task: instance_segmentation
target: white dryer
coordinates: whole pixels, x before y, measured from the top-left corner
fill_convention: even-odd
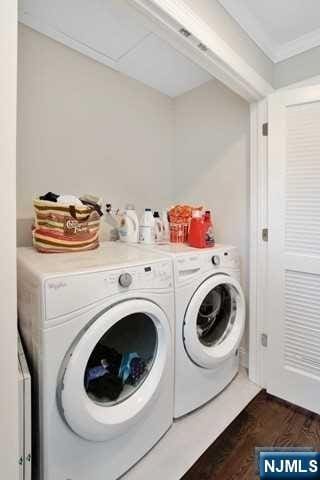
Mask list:
[[[199,407],[220,393],[231,381],[239,371],[239,346],[243,335],[245,323],[245,299],[240,283],[240,265],[238,252],[235,247],[219,245],[209,249],[196,249],[186,245],[174,244],[153,246],[153,251],[164,253],[172,257],[174,269],[175,295],[175,400],[174,415],[176,419]]]
[[[43,480],[113,480],[122,475],[150,449],[170,427],[173,417],[173,336],[174,308],[172,266],[170,261],[159,254],[139,250],[125,245],[108,242],[95,251],[72,254],[41,254],[30,248],[18,249],[18,296],[20,329],[33,367],[35,413],[33,426],[37,443],[34,452],[39,469],[32,477]],[[105,391],[92,393],[88,388],[88,371],[90,360],[97,350],[106,347],[114,349],[117,353],[134,352],[144,360],[145,372],[133,383],[124,384],[117,398]]]

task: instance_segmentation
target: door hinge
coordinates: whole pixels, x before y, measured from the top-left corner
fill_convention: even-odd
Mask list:
[[[263,228],[262,231],[262,240],[266,242],[268,242],[269,234],[268,228]]]
[[[267,123],[263,123],[262,126],[262,135],[264,136],[268,136],[268,123],[266,122]]]
[[[263,347],[267,347],[268,345],[268,335],[264,333],[262,334],[261,335],[261,344]]]

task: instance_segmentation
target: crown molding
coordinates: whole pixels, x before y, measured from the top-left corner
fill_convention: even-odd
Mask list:
[[[291,57],[302,53],[320,45],[320,28],[286,43],[280,44],[276,43],[264,30],[263,26],[249,10],[247,7],[237,0],[218,0],[219,2],[225,9],[237,22],[246,33],[271,60],[275,63],[283,61]]]
[[[259,47],[272,61],[276,61],[276,57],[275,53],[278,47],[275,43],[264,31],[263,26],[249,10],[246,6],[237,0],[218,0],[223,7],[236,21],[247,34]]]
[[[320,28],[319,28],[292,41],[286,43],[280,46],[277,51],[275,57],[275,62],[279,62],[287,59],[293,56],[300,54],[309,50],[316,47],[320,46]]]

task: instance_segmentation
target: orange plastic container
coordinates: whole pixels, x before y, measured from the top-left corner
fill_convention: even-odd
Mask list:
[[[183,243],[187,242],[188,236],[189,224],[187,223],[171,223],[169,224],[170,228],[170,242],[175,243]]]
[[[188,240],[188,236],[192,215],[193,210],[202,210],[202,207],[194,207],[190,205],[183,204],[179,204],[169,209],[168,215],[170,230],[170,241],[174,243],[186,243]]]

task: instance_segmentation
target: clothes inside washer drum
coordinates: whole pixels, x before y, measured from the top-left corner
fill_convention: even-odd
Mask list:
[[[113,349],[101,344],[97,344],[89,359],[85,375],[85,386],[87,393],[92,395],[97,400],[116,400],[120,395],[125,384],[136,386],[147,370],[147,364],[136,352],[120,354],[117,350]]]
[[[106,398],[110,400],[116,400],[120,395],[123,389],[123,384],[121,380],[115,375],[107,373],[106,374],[97,378],[92,379],[89,383],[87,388],[87,392],[93,395],[97,399],[104,399]]]
[[[116,375],[118,375],[119,370],[122,360],[122,354],[113,348],[110,348],[100,343],[98,343],[94,349],[90,357],[88,362],[87,369],[98,366],[107,366],[109,373]]]

